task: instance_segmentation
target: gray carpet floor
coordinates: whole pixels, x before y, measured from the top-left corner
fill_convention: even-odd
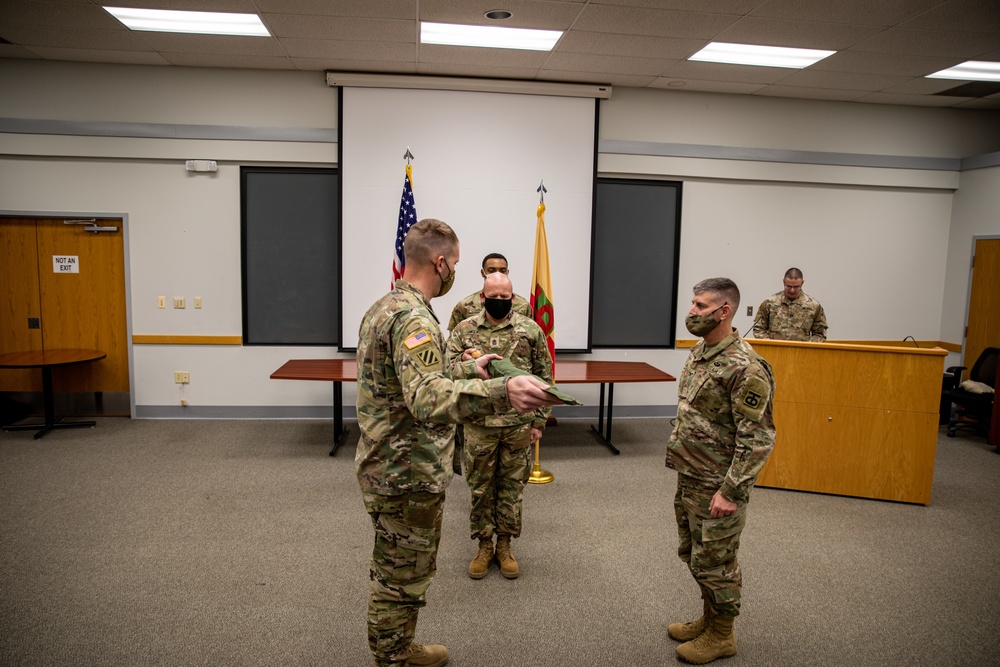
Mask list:
[[[371,665],[365,635],[368,565],[373,535],[352,470],[357,427],[336,457],[328,456],[332,424],[318,421],[161,421],[102,418],[95,429],[54,431],[39,441],[22,432],[0,433],[0,666]],[[754,491],[740,555],[745,575],[743,612],[737,622],[738,654],[723,665],[1000,665],[1000,574],[998,570],[1000,457],[980,438],[939,437],[932,503],[922,506],[760,488]],[[665,624],[698,615],[697,588],[675,553],[677,541],[672,509],[675,475],[663,466],[667,419],[618,419],[613,434],[623,454],[614,457],[592,437],[587,421],[562,420],[543,439],[542,463],[556,481],[526,489],[524,534],[514,545],[523,572],[518,580],[506,581],[494,567],[485,579],[473,582],[465,573],[475,545],[468,537],[468,489],[461,477],[449,488],[438,571],[417,629],[418,641],[448,645],[454,666],[675,665],[674,643],[665,636]]]

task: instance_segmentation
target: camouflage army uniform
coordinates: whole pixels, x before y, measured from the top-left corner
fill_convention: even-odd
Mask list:
[[[476,292],[464,298],[456,304],[451,314],[448,327],[449,331],[453,331],[459,323],[468,318],[478,314],[485,309],[480,299],[481,290]],[[515,294],[513,298],[512,310],[530,319],[533,319],[533,314],[529,302],[521,296]]]
[[[755,480],[774,446],[775,432],[772,416],[773,376],[769,365],[734,331],[712,348],[706,349],[703,340],[694,347],[683,368],[678,389],[679,400],[676,425],[669,439],[666,465],[679,473],[674,504],[680,541],[678,555],[688,566],[706,599],[720,616],[735,616],[739,613],[742,576],[737,556],[740,536],[746,520],[746,509]],[[711,519],[709,506],[715,492],[737,505],[735,514]]]
[[[393,290],[373,305],[362,319],[357,350],[358,372],[357,414],[361,434],[356,453],[356,471],[364,501],[376,532],[370,569],[371,591],[368,609],[368,638],[378,665],[392,665],[406,659],[414,634],[419,608],[425,605],[425,593],[435,573],[445,491],[452,478],[454,422],[481,415],[511,411],[504,379],[484,381],[475,378],[474,361],[445,368],[442,338],[436,317],[421,291],[400,279]]]
[[[522,415],[512,410],[504,414],[490,415],[465,425],[465,457],[466,475],[472,498],[470,528],[472,539],[491,538],[497,533],[518,537],[521,532],[521,510],[524,487],[530,475],[530,428],[544,429],[551,408],[546,408]],[[485,354],[496,353],[512,362],[514,366],[537,376],[552,385],[552,363],[543,332],[533,320],[513,311],[502,324],[494,325],[487,318],[483,309],[477,316],[466,319],[453,330],[448,341],[448,360],[450,364],[460,363],[463,350],[474,348]]]
[[[803,292],[794,300],[789,300],[782,291],[773,295],[761,303],[758,309],[753,328],[755,338],[766,339],[825,342],[828,325],[823,306],[814,298]]]

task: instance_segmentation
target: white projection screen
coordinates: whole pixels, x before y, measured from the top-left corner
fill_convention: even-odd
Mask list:
[[[444,332],[453,306],[460,299],[482,288],[481,261],[486,254],[497,251],[507,257],[515,292],[528,298],[532,274],[540,180],[547,186],[545,219],[555,310],[556,349],[568,351],[589,349],[591,233],[595,159],[595,99],[513,94],[345,87],[342,91],[341,117],[342,249],[342,348],[356,348],[360,320],[370,305],[391,288],[393,247],[406,163],[403,156],[408,147],[412,154],[414,198],[419,218],[435,217],[453,226],[460,240],[461,256],[454,287],[432,303]]]

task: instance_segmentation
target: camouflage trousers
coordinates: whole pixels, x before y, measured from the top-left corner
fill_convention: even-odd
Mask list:
[[[678,555],[688,566],[702,593],[702,597],[710,602],[717,614],[724,616],[735,616],[739,614],[741,599],[742,574],[737,557],[741,533],[746,521],[746,504],[739,504],[734,515],[711,519],[710,501],[719,488],[715,485],[707,485],[686,475],[679,474],[674,504],[678,528],[679,540]]]
[[[425,605],[425,594],[436,571],[436,559],[441,533],[445,493],[413,493],[396,496],[378,495],[363,491],[363,499],[375,530],[375,540],[370,567],[371,583],[367,619],[369,645],[378,665],[383,666],[399,664],[408,657],[416,626],[419,609]]]
[[[496,534],[506,534],[517,538],[521,532],[523,491],[530,475],[530,435],[531,423],[517,426],[505,427],[485,427],[469,424],[465,425],[465,458],[466,478],[471,494],[470,532],[473,539],[491,538]]]

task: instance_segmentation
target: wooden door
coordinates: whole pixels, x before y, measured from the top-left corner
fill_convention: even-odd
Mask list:
[[[963,379],[968,379],[972,366],[986,347],[1000,347],[1000,239],[977,239],[975,245],[969,307],[963,364],[967,369],[963,375]]]
[[[41,328],[31,326],[36,319],[40,325],[41,311],[38,284],[38,259],[35,224],[33,220],[11,220],[0,221],[0,294],[5,295],[0,304],[0,352],[30,351],[43,349]],[[0,391],[21,391],[40,383],[38,372],[30,369],[18,370],[8,369],[0,372]]]
[[[11,271],[15,276],[6,280],[5,300],[22,309],[27,306],[17,305],[20,300],[31,301],[22,294],[34,294],[35,316],[40,319],[40,333],[26,332],[27,318],[14,318],[12,333],[4,331],[3,350],[74,348],[100,349],[107,354],[107,358],[94,363],[66,367],[53,374],[55,392],[128,393],[129,387],[123,232],[122,220],[101,220],[101,226],[118,228],[115,232],[86,232],[83,225],[66,224],[63,219],[5,219],[0,221],[3,238],[19,239],[22,247],[36,246],[33,264],[25,249],[16,269],[3,269],[3,275]],[[0,391],[41,391],[41,380],[38,371],[25,371],[20,380],[9,375],[10,371],[0,372]],[[73,270],[63,270],[62,258],[72,258]],[[23,348],[22,340],[36,347]]]

